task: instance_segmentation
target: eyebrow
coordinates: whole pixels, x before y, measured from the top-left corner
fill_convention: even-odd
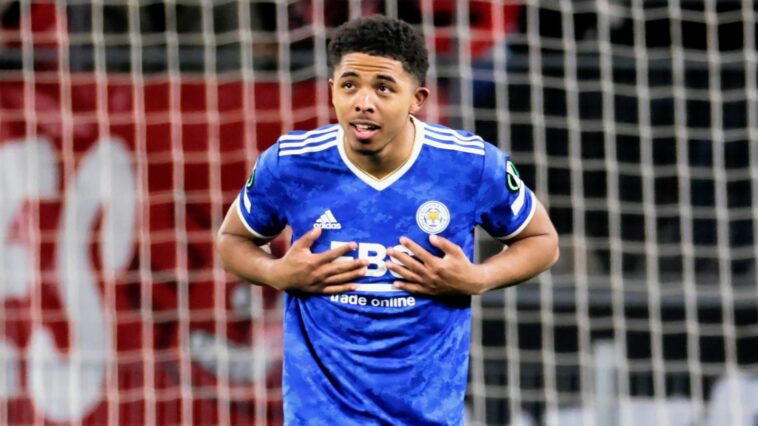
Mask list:
[[[383,80],[388,81],[392,83],[397,83],[397,82],[392,76],[386,75],[381,75],[381,74],[376,77],[379,80]]]
[[[341,79],[344,78],[355,77],[359,77],[359,75],[355,72],[351,71],[347,71],[342,74],[341,74],[339,78]]]
[[[346,71],[340,75],[339,79],[349,78],[353,77],[358,78],[361,76],[359,74],[353,71]],[[380,74],[376,76],[376,79],[381,80],[387,81],[393,83],[397,83],[396,79],[389,75],[386,75]]]

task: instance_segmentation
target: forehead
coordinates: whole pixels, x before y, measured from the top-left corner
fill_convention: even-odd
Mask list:
[[[372,78],[378,75],[390,76],[399,81],[412,79],[411,74],[405,70],[401,62],[394,59],[381,56],[376,56],[363,53],[350,53],[343,56],[340,62],[334,69],[334,77],[339,78],[346,73],[355,73],[364,78]]]

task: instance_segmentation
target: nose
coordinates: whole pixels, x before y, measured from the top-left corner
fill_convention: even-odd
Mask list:
[[[374,113],[374,101],[372,92],[367,90],[363,90],[356,94],[355,105],[355,111],[361,113]]]

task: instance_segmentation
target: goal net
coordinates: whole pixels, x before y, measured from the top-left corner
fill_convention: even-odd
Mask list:
[[[546,206],[561,236],[561,260],[553,269],[528,283],[475,298],[467,423],[473,425],[754,425],[758,416],[758,244],[758,63],[755,0],[300,0],[103,2],[0,0],[0,424],[281,424],[281,295],[226,275],[213,249],[214,233],[260,152],[286,130],[311,128],[331,121],[326,44],[331,30],[349,18],[380,12],[407,20],[426,36],[432,63],[427,84],[433,94],[422,118],[476,132],[511,155],[523,177]],[[480,259],[501,249],[490,237],[477,233]],[[271,249],[280,255],[287,247],[282,238]]]

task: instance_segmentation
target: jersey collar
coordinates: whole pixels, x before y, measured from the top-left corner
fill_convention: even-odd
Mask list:
[[[413,165],[416,161],[423,145],[423,140],[425,131],[423,122],[412,116],[410,116],[415,128],[415,135],[411,154],[407,161],[399,168],[381,179],[378,179],[362,170],[349,159],[345,150],[344,135],[344,131],[340,125],[337,133],[338,149],[341,158],[344,163],[353,173],[358,178],[376,190],[381,191],[385,189],[401,178]]]

